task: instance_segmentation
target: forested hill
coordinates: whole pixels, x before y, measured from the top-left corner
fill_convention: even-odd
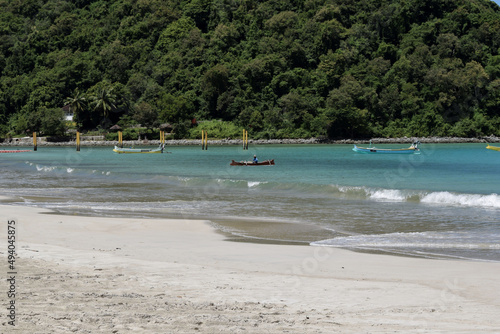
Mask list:
[[[63,105],[70,104],[76,113],[77,128],[84,129],[105,128],[117,122],[125,127],[137,123],[151,128],[166,122],[176,125],[178,135],[186,134],[194,117],[199,121],[220,120],[248,129],[254,138],[295,138],[317,136],[341,137],[398,136],[461,136],[500,135],[500,7],[489,0],[217,0],[130,0],[84,1],[37,0],[15,1],[0,0],[0,137],[36,131],[49,134],[65,131],[58,123]]]

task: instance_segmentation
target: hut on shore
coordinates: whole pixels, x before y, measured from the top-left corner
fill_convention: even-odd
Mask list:
[[[118,125],[117,124],[113,125],[110,129],[111,131],[116,132],[121,130],[122,128]]]

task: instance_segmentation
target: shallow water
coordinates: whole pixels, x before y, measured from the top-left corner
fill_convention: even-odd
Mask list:
[[[314,245],[434,257],[448,257],[500,261],[500,181],[500,152],[485,149],[486,144],[423,144],[421,153],[413,155],[375,155],[354,153],[351,145],[260,145],[244,150],[239,146],[211,146],[206,152],[195,146],[167,146],[167,154],[115,154],[111,147],[85,148],[78,152],[73,148],[39,147],[37,152],[0,154],[0,195],[16,197],[16,204],[44,207],[65,213],[117,216],[209,218],[221,229],[236,236],[245,236],[255,240],[308,242]],[[260,160],[275,159],[276,166],[229,166],[231,160],[249,160],[255,153]],[[376,145],[382,148],[402,148],[408,145]]]

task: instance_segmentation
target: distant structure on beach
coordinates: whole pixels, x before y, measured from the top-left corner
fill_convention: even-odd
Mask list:
[[[68,104],[62,107],[62,108],[64,112],[64,116],[66,121],[73,121],[74,113],[71,109],[71,106]]]

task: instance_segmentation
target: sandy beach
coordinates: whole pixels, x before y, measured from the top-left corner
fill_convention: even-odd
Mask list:
[[[187,220],[104,218],[56,215],[44,209],[0,205],[0,216],[3,228],[0,237],[0,258],[3,278],[0,287],[2,298],[1,333],[36,333],[394,333],[498,333],[500,326],[500,263],[436,260],[356,253],[345,250],[322,247],[258,244],[228,241],[206,221]],[[15,221],[16,253],[14,275],[9,275],[7,227],[9,221]],[[15,304],[15,327],[10,324],[8,307],[13,300]],[[14,287],[15,298],[6,297]],[[15,276],[15,283],[7,281],[10,276]]]

